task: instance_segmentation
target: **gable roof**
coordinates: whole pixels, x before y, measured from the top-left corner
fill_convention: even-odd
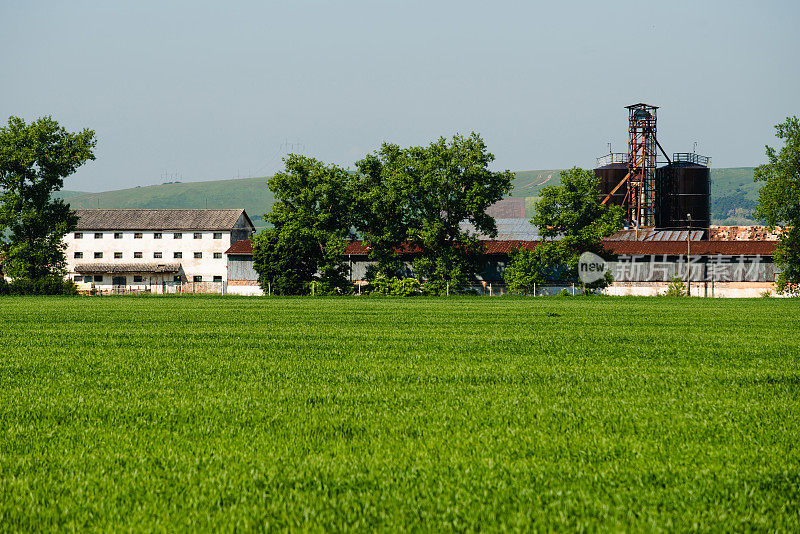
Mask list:
[[[241,216],[244,215],[247,223],[252,227],[252,223],[243,209],[77,209],[73,210],[79,218],[76,230],[232,230]]]

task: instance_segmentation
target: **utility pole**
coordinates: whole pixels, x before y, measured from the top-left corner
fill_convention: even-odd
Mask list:
[[[691,280],[690,276],[691,246],[691,220],[692,222],[691,214],[687,214],[688,223],[687,240],[687,295],[691,297]]]

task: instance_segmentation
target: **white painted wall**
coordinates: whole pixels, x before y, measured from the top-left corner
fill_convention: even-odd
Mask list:
[[[65,237],[67,268],[73,280],[76,274],[74,268],[76,264],[107,263],[180,263],[187,280],[191,282],[194,276],[201,276],[203,282],[212,282],[215,276],[219,276],[223,282],[227,280],[227,259],[224,253],[231,245],[231,231],[216,232],[222,236],[214,240],[214,232],[202,230],[200,239],[194,239],[194,231],[181,231],[181,239],[176,239],[174,231],[161,231],[161,240],[154,237],[157,232],[152,231],[121,231],[121,238],[115,238],[115,232],[103,231],[101,238],[95,238],[95,231],[84,230],[70,233]],[[152,283],[159,283],[163,280],[172,281],[173,275],[152,275]],[[105,274],[102,282],[95,282],[95,285],[112,285],[112,275]],[[133,274],[126,274],[127,284],[133,286]],[[75,258],[75,252],[83,252],[83,258]],[[142,252],[142,258],[134,258],[134,252]],[[93,256],[97,252],[102,252],[103,258],[97,258]],[[113,257],[116,252],[122,253],[121,259]],[[176,252],[182,253],[182,258],[174,258]],[[161,252],[161,258],[155,258],[155,252]],[[142,238],[135,238],[135,233],[142,233]],[[202,254],[201,259],[193,256],[198,252]],[[82,234],[82,238],[75,238],[76,234]],[[219,258],[214,258],[214,253],[218,253]]]

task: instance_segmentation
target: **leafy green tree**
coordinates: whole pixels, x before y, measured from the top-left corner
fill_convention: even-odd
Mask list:
[[[778,151],[766,145],[767,163],[755,168],[754,180],[766,182],[760,189],[755,215],[766,223],[771,229],[781,225],[785,226],[777,245],[774,260],[781,270],[776,282],[778,292],[800,293],[800,122],[797,117],[787,117],[786,121],[776,126],[776,136],[784,141],[784,146]]]
[[[471,222],[477,232],[496,235],[495,220],[486,213],[487,208],[510,192],[513,174],[508,171],[496,172],[489,170],[488,166],[494,158],[479,135],[473,132],[468,138],[456,134],[449,143],[444,137],[429,145],[403,149],[394,144],[384,144],[380,150],[356,163],[357,172],[354,179],[357,202],[356,227],[370,250],[370,258],[376,262],[373,275],[388,278],[399,278],[406,275],[398,250],[408,241],[419,251],[413,263],[415,276],[425,280],[426,292],[443,294],[449,285],[453,292],[463,288],[481,266],[483,246],[476,236],[464,230],[460,225],[464,221]]]
[[[268,185],[276,199],[271,211],[263,218],[273,226],[259,233],[253,240],[254,256],[254,267],[259,274],[260,283],[265,290],[270,283],[273,292],[286,295],[310,293],[311,283],[315,283],[315,293],[321,294],[348,291],[347,268],[342,259],[347,241],[351,236],[353,195],[351,191],[350,174],[345,170],[334,165],[326,165],[315,159],[291,154],[285,161],[285,170],[268,179]]]
[[[87,161],[96,159],[92,150],[96,144],[95,133],[88,129],[75,133],[68,132],[50,117],[43,117],[27,125],[23,119],[11,116],[6,126],[0,128],[0,235],[5,235],[0,245],[5,273],[13,278],[37,280],[47,277],[62,277],[65,273],[65,263],[63,237],[77,225],[77,218],[64,200],[52,198],[52,194],[63,187],[64,178],[72,174]]]
[[[534,292],[537,284],[543,283],[547,278],[547,273],[543,269],[544,263],[539,256],[541,252],[541,248],[531,250],[523,247],[518,247],[512,252],[511,261],[509,265],[503,273],[504,281],[510,292],[518,294],[529,294]]]
[[[425,147],[406,148],[403,174],[407,201],[405,220],[408,224],[407,237],[421,251],[413,263],[416,276],[425,279],[427,292],[443,294],[449,284],[450,290],[461,290],[480,268],[484,247],[477,237],[460,226],[463,221],[471,223],[477,232],[492,236],[496,235],[495,220],[487,212],[487,208],[511,192],[513,173],[507,170],[500,172],[491,171],[488,167],[494,158],[479,135],[473,132],[468,138],[456,134],[449,143],[444,137]]]
[[[548,186],[542,189],[540,199],[536,206],[536,213],[531,222],[538,227],[540,235],[545,239],[532,252],[519,250],[512,255],[511,263],[506,280],[524,289],[534,282],[540,283],[549,281],[574,283],[579,282],[578,271],[578,261],[581,254],[588,251],[603,256],[607,256],[602,246],[602,238],[612,234],[622,228],[624,214],[621,207],[601,205],[598,196],[599,182],[592,171],[575,167],[561,172],[561,186]],[[591,285],[592,288],[604,286],[609,282],[605,279]]]
[[[356,163],[356,172],[353,176],[353,188],[355,200],[354,208],[356,212],[354,224],[369,252],[370,259],[376,262],[374,267],[368,274],[371,280],[377,277],[384,279],[402,278],[406,274],[398,250],[408,238],[409,223],[408,212],[410,196],[406,154],[400,147],[394,144],[384,143],[378,152],[368,155]]]

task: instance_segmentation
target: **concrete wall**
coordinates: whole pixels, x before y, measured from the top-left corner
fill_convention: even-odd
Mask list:
[[[771,282],[693,282],[686,284],[691,296],[725,298],[751,298],[760,297],[767,293],[771,296],[780,296],[775,293],[775,284]],[[669,283],[665,282],[615,282],[603,291],[604,294],[614,296],[651,296],[664,295],[668,289]]]

